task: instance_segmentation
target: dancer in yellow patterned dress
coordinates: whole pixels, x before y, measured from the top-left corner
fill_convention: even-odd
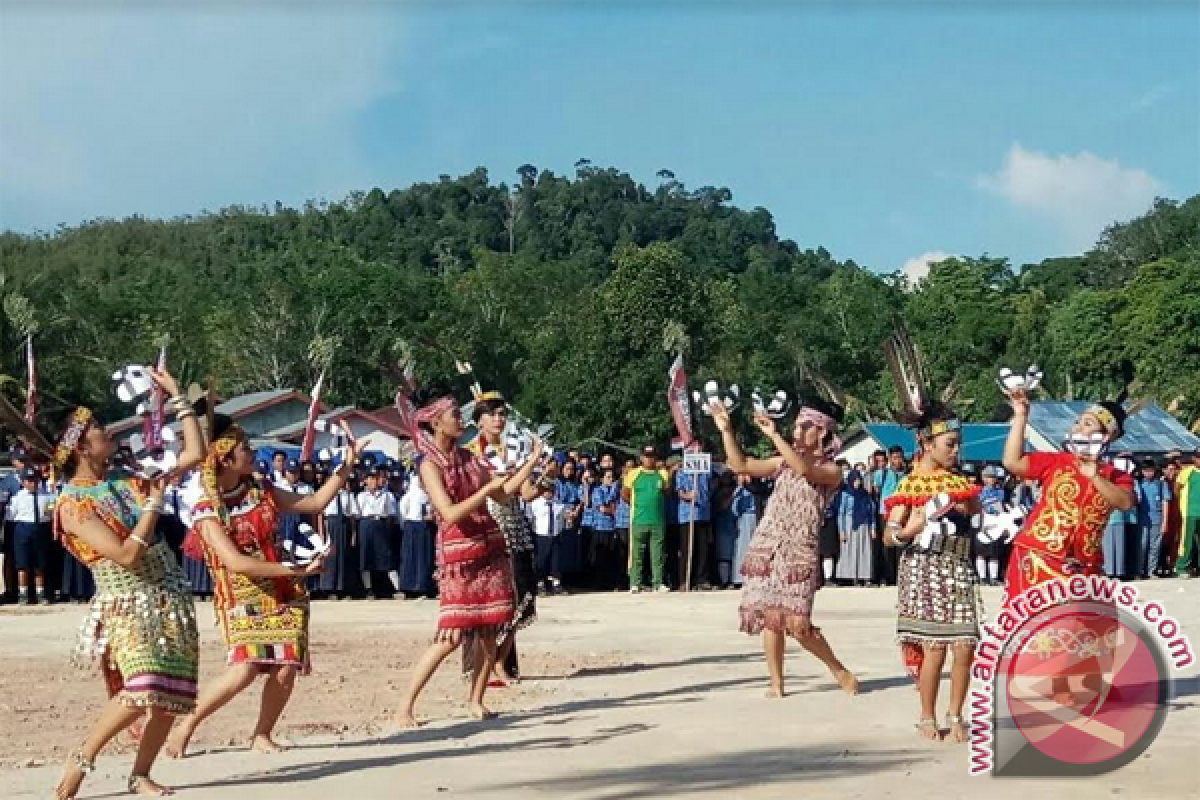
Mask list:
[[[186,579],[166,543],[156,537],[155,531],[168,475],[148,484],[111,465],[117,447],[88,408],[74,409],[56,447],[51,447],[31,427],[17,428],[30,445],[68,479],[55,509],[55,531],[68,551],[92,571],[97,587],[74,654],[77,665],[99,664],[105,674],[111,698],[81,748],[71,754],[55,793],[60,800],[75,797],[85,776],[94,770],[94,758],[120,731],[147,717],[127,786],[131,793],[160,796],[172,793],[148,776],[176,715],[189,712],[194,706],[197,686],[198,640],[192,601]],[[185,469],[203,459],[203,440],[194,415],[169,374],[151,370],[154,381],[171,397],[168,406],[178,414],[185,441],[178,468]],[[8,422],[12,412],[4,401],[4,422]]]
[[[254,481],[254,453],[244,432],[227,417],[216,415],[205,465],[184,490],[190,528],[184,550],[194,557],[202,554],[214,578],[214,608],[228,651],[228,671],[205,688],[194,714],[184,719],[168,744],[168,756],[183,757],[196,726],[263,675],[267,677],[251,747],[263,753],[283,750],[271,734],[290,697],[296,675],[309,673],[309,601],[305,578],[321,573],[324,561],[319,557],[305,566],[282,564],[277,545],[277,523],[280,513],[320,514],[341,489],[357,457],[358,443],[349,435],[349,449],[340,469],[313,495],[300,495],[275,488],[269,481]]]

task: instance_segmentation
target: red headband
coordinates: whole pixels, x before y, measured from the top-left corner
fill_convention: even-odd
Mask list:
[[[456,408],[457,404],[452,396],[447,395],[437,400],[421,409],[416,412],[415,419],[418,424],[429,424],[444,414]]]

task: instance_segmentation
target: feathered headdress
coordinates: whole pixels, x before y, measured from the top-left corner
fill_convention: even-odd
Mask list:
[[[916,429],[923,435],[937,435],[961,427],[949,403],[959,390],[953,382],[937,399],[933,396],[922,355],[899,319],[896,319],[892,334],[884,343],[884,353],[901,405],[895,416],[897,421],[904,426]]]

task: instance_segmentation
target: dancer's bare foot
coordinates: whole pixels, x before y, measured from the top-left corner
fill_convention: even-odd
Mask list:
[[[187,751],[193,729],[185,722],[174,729],[169,736],[165,744],[163,749],[167,756],[174,759],[182,759],[187,757]]]
[[[284,752],[287,748],[274,741],[270,734],[256,734],[253,739],[251,745],[251,749],[259,753],[270,754]]]
[[[785,693],[782,685],[771,685],[765,694],[765,697],[771,699],[779,699],[784,697]]]
[[[174,789],[159,784],[147,776],[135,776],[131,775],[128,782],[128,791],[133,794],[147,796],[170,796],[175,794]]]
[[[64,768],[62,776],[55,790],[55,795],[58,800],[74,800],[85,777],[85,770],[80,764],[82,757],[78,752],[69,756]]]
[[[856,677],[848,670],[844,669],[834,673],[835,678],[843,690],[848,694],[852,696],[859,694],[859,683]]]
[[[967,742],[969,738],[965,721],[961,715],[948,715],[947,720],[949,731],[949,738],[956,743],[963,743]]]
[[[482,721],[496,718],[498,714],[488,709],[483,704],[472,704],[468,712],[470,717]]]
[[[396,724],[405,729],[417,729],[421,724],[415,717],[411,710],[405,710],[397,714],[395,720]]]
[[[935,741],[941,741],[943,737],[940,729],[935,719],[922,719],[916,726],[919,735],[925,739]]]

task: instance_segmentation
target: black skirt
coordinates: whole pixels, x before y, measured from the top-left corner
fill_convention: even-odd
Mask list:
[[[819,536],[819,557],[837,559],[840,553],[840,536],[837,516],[831,517],[827,516],[822,525]]]
[[[434,579],[435,561],[435,530],[433,524],[423,521],[405,521],[403,525],[402,566],[400,573],[400,590],[407,593],[432,595],[437,589]]]
[[[358,594],[363,591],[360,563],[359,547],[354,535],[354,520],[343,516],[327,515],[324,519],[325,533],[332,546],[332,554],[326,561],[325,566],[319,578],[317,587],[319,591],[341,595]]]
[[[185,555],[183,561],[183,568],[194,595],[209,596],[213,595],[213,585],[211,575],[206,564],[203,559],[194,559]]]
[[[62,598],[77,601],[85,601],[90,599],[95,591],[95,585],[90,569],[80,562],[68,551],[64,551],[63,560],[62,581],[59,592]]]
[[[370,572],[389,572],[397,568],[399,562],[397,548],[394,547],[394,529],[390,520],[365,518],[359,521],[358,542],[360,558],[360,570]]]

